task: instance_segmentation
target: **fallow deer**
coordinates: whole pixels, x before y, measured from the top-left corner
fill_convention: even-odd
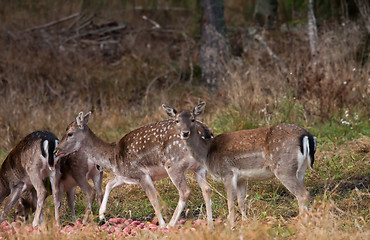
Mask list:
[[[163,108],[169,116],[175,119],[176,123],[176,128],[181,139],[185,141],[186,146],[198,161],[203,164],[214,179],[224,183],[227,195],[229,213],[228,218],[232,228],[234,225],[234,202],[237,194],[238,203],[242,213],[242,219],[246,218],[245,210],[246,182],[252,180],[264,180],[272,178],[274,176],[298,199],[299,209],[301,215],[307,207],[309,199],[309,193],[304,186],[304,176],[307,168],[312,168],[314,161],[314,156],[316,149],[316,138],[303,128],[292,124],[280,124],[270,127],[265,127],[261,128],[224,133],[217,136],[210,141],[204,141],[196,129],[194,122],[197,116],[203,113],[206,104],[202,103],[195,107],[192,113],[188,111],[183,111],[179,113],[173,108],[162,105]]]
[[[42,217],[42,209],[47,193],[43,181],[46,177],[50,176],[53,192],[56,186],[55,175],[55,167],[59,158],[55,158],[53,152],[58,142],[57,137],[52,133],[45,131],[37,131],[28,135],[24,138],[13,148],[4,161],[0,169],[0,205],[8,195],[9,196],[0,218],[0,222],[2,222],[7,214],[14,206],[24,191],[34,188],[33,195],[33,199],[37,199],[35,215],[33,222],[33,226],[38,226]]]
[[[98,165],[113,172],[116,177],[108,183],[106,187],[102,204],[99,211],[100,219],[103,219],[106,208],[109,195],[113,188],[126,184],[140,184],[146,193],[155,211],[155,213],[161,227],[165,227],[165,222],[162,216],[153,182],[169,176],[179,192],[179,202],[171,219],[168,226],[174,226],[178,220],[189,196],[191,191],[186,181],[185,173],[187,169],[194,172],[202,193],[205,200],[208,220],[210,226],[212,226],[212,216],[210,198],[210,191],[206,179],[206,172],[202,165],[193,159],[191,153],[187,150],[175,129],[176,122],[172,120],[162,121],[148,125],[132,131],[124,136],[121,140],[111,143],[106,143],[95,135],[87,125],[91,112],[84,115],[81,111],[75,120],[67,128],[66,132],[57,148],[55,152],[57,156],[64,156],[79,150],[84,152],[88,157]],[[198,121],[193,124],[204,138],[209,138],[213,135],[206,126]]]
[[[67,192],[67,202],[72,214],[72,218],[74,222],[76,221],[75,208],[75,199],[74,201],[76,187],[79,186],[86,196],[87,198],[87,205],[82,223],[86,223],[91,212],[93,203],[95,198],[95,192],[88,182],[89,178],[93,180],[94,185],[97,195],[97,202],[99,207],[103,198],[102,187],[102,181],[103,171],[99,166],[88,160],[87,156],[82,151],[78,151],[59,159],[59,163],[56,167],[56,172],[55,177],[58,190],[58,195],[54,201],[57,207],[56,209],[55,216],[58,225],[59,223],[59,211],[61,204],[63,193]],[[28,194],[25,198],[20,199],[16,207],[16,217],[21,220],[25,221],[34,210],[36,208],[34,199],[32,199],[32,195]],[[51,193],[50,182],[49,183],[46,178],[45,185],[50,195]]]
[[[67,192],[68,205],[72,213],[73,221],[76,221],[74,206],[75,189],[78,185],[86,196],[88,201],[84,216],[82,223],[85,224],[92,210],[92,206],[95,198],[95,192],[96,190],[97,200],[98,206],[100,206],[102,201],[103,196],[102,189],[102,180],[103,172],[101,167],[97,165],[90,161],[85,153],[81,151],[77,151],[73,153],[63,157],[59,159],[60,165],[60,170],[57,174],[57,185],[59,194],[56,198],[56,202],[58,209],[60,208],[63,195],[63,192]],[[90,179],[92,179],[95,189],[95,191],[90,185],[88,181]],[[59,223],[59,211],[56,211],[56,218]]]

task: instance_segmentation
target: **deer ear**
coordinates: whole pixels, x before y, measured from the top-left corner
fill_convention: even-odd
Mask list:
[[[78,116],[76,117],[76,121],[79,128],[82,129],[83,129],[85,125],[87,125],[88,122],[91,115],[91,111],[89,111],[84,117],[83,112],[80,112]]]
[[[168,116],[173,117],[175,117],[177,113],[177,111],[173,108],[167,106],[163,104],[162,103],[162,107],[164,110],[168,115]]]
[[[85,116],[83,118],[83,124],[86,125],[87,125],[87,124],[92,113],[90,110],[86,115],[85,113]]]
[[[193,111],[194,116],[197,116],[203,113],[205,108],[206,104],[207,103],[203,102],[202,103],[195,107]]]
[[[83,129],[84,125],[83,126],[83,121],[84,117],[83,116],[83,112],[80,112],[76,118],[76,122],[78,127],[81,129]]]

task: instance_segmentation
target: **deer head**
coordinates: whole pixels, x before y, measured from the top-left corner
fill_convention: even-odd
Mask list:
[[[92,112],[88,112],[88,113],[84,115],[81,111],[76,118],[76,121],[73,122],[67,127],[66,132],[55,151],[55,155],[61,157],[69,154],[75,152],[80,149],[81,145],[81,142],[83,142],[86,136],[86,133],[89,129],[87,125],[88,122]]]
[[[168,115],[169,116],[175,119],[176,125],[176,127],[179,133],[180,138],[184,140],[187,140],[191,135],[193,133],[196,131],[196,117],[203,113],[205,108],[206,104],[207,103],[203,102],[202,103],[196,106],[193,110],[193,112],[185,111],[187,110],[180,112],[182,113],[178,113],[176,109],[167,106],[163,104],[162,107]]]

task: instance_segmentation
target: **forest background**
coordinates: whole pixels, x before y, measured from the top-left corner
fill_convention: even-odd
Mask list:
[[[348,239],[369,237],[369,221],[370,75],[370,10],[368,2],[360,0],[320,1],[304,0],[242,0],[214,1],[200,0],[66,1],[55,0],[26,1],[18,0],[10,1],[0,0],[0,162],[20,140],[34,130],[49,130],[61,137],[67,125],[82,111],[95,110],[89,126],[99,137],[110,142],[118,140],[128,132],[141,126],[168,118],[160,108],[162,103],[181,109],[190,109],[201,101],[208,103],[202,119],[216,135],[224,132],[272,125],[283,122],[301,125],[319,138],[314,171],[306,171],[306,185],[312,196],[309,219],[296,218],[298,211],[296,200],[277,180],[248,184],[247,210],[248,222],[240,222],[237,230],[231,231],[220,225],[214,230],[191,231],[183,235],[184,238],[299,238]],[[108,203],[108,216],[153,221],[153,209],[140,186],[126,186],[113,191]],[[205,211],[201,194],[193,176],[189,173],[189,183],[194,190],[182,218],[191,219],[205,219]],[[155,183],[161,197],[167,221],[175,208],[179,196],[168,178]],[[223,186],[209,179],[212,189],[213,209],[215,217],[224,220],[227,214],[226,195]],[[216,45],[207,45],[206,24],[214,24],[203,7],[211,3],[216,15]],[[86,200],[83,194],[77,190],[76,209],[79,216],[83,214]],[[312,32],[308,15],[310,3],[314,7],[317,32]],[[168,235],[142,235],[143,238],[176,238],[176,232]],[[72,221],[65,203],[63,209],[63,222]],[[48,198],[47,214],[52,220],[52,201]],[[114,176],[106,170],[104,184]],[[48,238],[53,231],[51,226],[42,236]],[[94,238],[94,233],[85,231],[83,237]],[[15,238],[28,237],[21,234]]]

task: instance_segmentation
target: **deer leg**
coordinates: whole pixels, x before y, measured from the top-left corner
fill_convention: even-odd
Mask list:
[[[57,226],[61,225],[60,224],[60,210],[62,202],[64,190],[64,185],[59,182],[58,181],[57,187],[55,187],[56,190],[54,191],[53,189],[53,199],[54,203],[55,219]],[[53,188],[54,190],[54,187]]]
[[[83,220],[83,224],[86,224],[87,221],[90,214],[91,214],[92,208],[93,203],[95,198],[95,192],[93,188],[90,185],[85,177],[81,177],[83,178],[75,178],[75,182],[76,181],[78,185],[85,194],[87,198],[88,201]]]
[[[140,184],[146,193],[151,203],[154,208],[156,216],[159,222],[160,227],[165,227],[166,225],[164,220],[162,216],[160,206],[157,198],[157,194],[152,180],[150,176],[148,175],[144,175],[140,180]]]
[[[168,225],[169,227],[173,227],[177,222],[179,218],[181,213],[183,210],[190,195],[191,191],[187,183],[185,175],[185,170],[187,169],[171,167],[173,168],[168,169],[168,174],[173,183],[177,189],[179,193],[179,200],[176,208],[170,221]]]
[[[304,185],[300,182],[295,175],[295,173],[288,176],[284,174],[277,173],[276,176],[287,189],[297,198],[299,207],[299,215],[303,214],[307,211],[307,207],[309,200],[309,196],[310,198],[309,192],[305,189]]]
[[[9,196],[9,195],[11,192],[8,188],[1,184],[1,180],[0,183],[0,207],[2,203],[7,196]]]
[[[47,195],[47,191],[41,179],[34,179],[33,181],[31,177],[31,182],[32,182],[36,190],[37,196],[37,202],[35,214],[33,222],[33,227],[34,227],[38,226],[42,217],[42,209]]]
[[[67,190],[67,200],[69,208],[71,211],[73,222],[76,222],[75,207],[75,187],[71,188],[68,192]]]
[[[47,195],[47,191],[44,184],[43,179],[41,179],[41,174],[38,169],[32,169],[28,174],[29,177],[32,184],[36,191],[37,199],[36,209],[34,218],[33,223],[33,227],[35,227],[39,225],[42,215],[42,211],[45,199],[46,199]]]
[[[238,205],[240,209],[242,215],[242,219],[243,221],[246,220],[245,204],[246,192],[246,182],[244,181],[242,181],[237,184],[237,195]]]
[[[0,183],[0,207],[1,205],[4,200],[11,192],[8,188],[2,185],[1,184],[1,180]],[[3,212],[0,217],[0,224],[3,220],[3,218],[5,215]]]
[[[60,182],[61,175],[59,167],[59,165],[57,165],[57,168],[56,168],[50,172],[50,176],[49,177],[51,185],[53,198],[54,205],[55,219],[57,225],[59,226],[60,222],[60,213],[59,215],[60,210],[63,193],[63,187],[61,183]]]
[[[103,174],[103,170],[101,169],[98,174],[95,175],[92,180],[93,180],[94,185],[97,197],[97,203],[99,207],[100,208],[102,201],[103,197],[102,184]]]
[[[99,219],[102,220],[104,219],[104,212],[106,211],[106,207],[109,195],[111,191],[115,188],[124,184],[125,182],[125,181],[122,177],[118,176],[117,175],[114,179],[109,182],[108,183],[106,186],[104,195],[102,203],[99,210]]]
[[[236,190],[237,186],[236,175],[234,174],[232,174],[224,178],[224,184],[227,194],[228,207],[229,213],[228,218],[230,225],[231,229],[232,228],[234,227],[235,211]]]
[[[1,220],[1,222],[12,208],[13,208],[20,198],[25,188],[25,184],[24,183],[20,183],[22,184],[19,184],[12,189],[11,190],[9,197],[4,207],[3,213],[2,214],[0,218]]]
[[[196,179],[201,189],[203,197],[205,202],[207,215],[208,223],[209,227],[212,228],[213,226],[212,208],[212,204],[210,194],[210,189],[209,185],[207,181],[207,171],[204,169],[202,169],[196,172],[195,173]]]

